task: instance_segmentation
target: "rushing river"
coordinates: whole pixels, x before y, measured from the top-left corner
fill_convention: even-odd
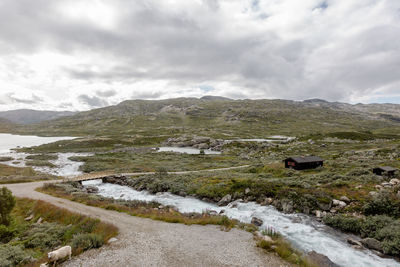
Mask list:
[[[385,267],[400,266],[400,264],[392,259],[381,258],[368,250],[357,250],[351,247],[346,241],[348,235],[336,231],[316,221],[312,217],[300,214],[284,214],[275,209],[273,206],[262,206],[254,202],[244,203],[240,203],[235,208],[228,206],[222,207],[193,198],[189,197],[183,197],[167,193],[159,193],[155,195],[149,193],[145,191],[137,191],[129,187],[106,183],[99,180],[87,181],[82,183],[86,186],[96,186],[99,190],[98,194],[102,196],[116,199],[150,201],[154,201],[164,205],[168,205],[176,207],[181,213],[192,212],[200,213],[204,211],[211,210],[218,212],[224,210],[224,214],[230,218],[236,219],[245,223],[250,223],[253,216],[260,218],[265,222],[260,228],[273,227],[289,240],[298,248],[306,252],[313,250],[329,257],[332,261],[341,266],[356,267]]]
[[[75,137],[48,137],[26,136],[7,134],[0,134],[0,157],[11,157],[12,160],[0,162],[0,163],[16,167],[26,167],[26,157],[31,154],[17,152],[11,149],[21,147],[28,147],[37,146],[62,140],[69,140],[77,138]],[[84,162],[77,162],[69,160],[69,157],[74,156],[87,156],[92,154],[86,153],[55,153],[59,157],[55,160],[48,160],[56,166],[52,168],[44,166],[32,166],[33,169],[39,171],[60,176],[72,176],[82,174],[79,168]]]

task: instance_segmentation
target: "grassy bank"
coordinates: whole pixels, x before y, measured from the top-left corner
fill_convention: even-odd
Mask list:
[[[52,175],[39,172],[38,172],[34,170],[30,167],[14,167],[2,164],[0,164],[0,184],[16,183],[29,182],[39,181],[44,180],[48,180],[59,179],[59,177]]]
[[[117,235],[118,231],[114,226],[101,222],[97,219],[94,219],[59,208],[46,202],[23,198],[17,200],[16,205],[11,214],[11,224],[8,226],[0,225],[0,266],[38,266],[43,262],[47,261],[47,252],[51,251],[60,246],[69,245],[73,248],[73,255],[76,255],[88,249],[99,247],[106,243],[109,238]]]

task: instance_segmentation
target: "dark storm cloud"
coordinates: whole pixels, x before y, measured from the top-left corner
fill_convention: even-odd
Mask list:
[[[38,51],[47,50],[69,55],[92,53],[96,58],[106,58],[110,61],[100,66],[95,62],[89,62],[85,65],[72,65],[62,68],[62,73],[72,80],[86,81],[92,84],[101,82],[110,84],[114,82],[128,86],[134,82],[163,80],[186,87],[210,82],[224,82],[235,88],[228,96],[259,97],[276,97],[294,99],[304,99],[318,97],[330,100],[349,100],[352,95],[364,95],[384,87],[391,87],[400,82],[400,39],[399,16],[393,17],[400,6],[398,0],[388,0],[379,7],[386,11],[379,16],[365,19],[379,5],[376,1],[366,4],[359,0],[349,0],[344,2],[309,0],[303,2],[304,12],[297,12],[300,4],[282,0],[278,8],[270,6],[268,1],[255,0],[243,1],[226,1],[208,0],[185,6],[186,0],[169,6],[156,1],[114,1],[110,4],[118,11],[116,26],[111,28],[101,27],[83,19],[72,19],[59,14],[61,2],[49,0],[3,0],[0,4],[0,54],[33,54]],[[94,107],[104,106],[107,102],[99,97],[111,97],[118,94],[118,90],[92,92],[78,96],[80,101]],[[166,92],[142,93],[133,96],[147,98],[161,97]],[[240,3],[239,7],[232,7],[233,3]],[[241,22],[240,16],[249,18]]]
[[[108,102],[101,98],[95,96],[91,97],[87,95],[83,94],[84,95],[79,95],[78,98],[79,101],[91,107],[103,107],[108,105]]]

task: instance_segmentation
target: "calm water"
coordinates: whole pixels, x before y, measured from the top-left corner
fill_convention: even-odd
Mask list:
[[[26,136],[7,134],[0,134],[0,157],[11,157],[13,160],[5,162],[0,162],[0,163],[16,167],[25,167],[26,157],[30,154],[24,153],[16,152],[11,149],[21,147],[31,147],[63,140],[69,140],[77,138],[75,137],[46,137],[30,136]],[[36,166],[31,167],[35,170],[55,175],[62,176],[72,176],[82,174],[79,168],[84,162],[75,162],[68,159],[69,157],[74,156],[87,156],[92,154],[86,153],[57,153],[58,158],[55,160],[48,160],[52,163],[57,166],[53,168]]]

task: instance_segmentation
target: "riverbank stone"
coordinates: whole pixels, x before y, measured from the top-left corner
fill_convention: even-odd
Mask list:
[[[254,225],[259,226],[261,226],[263,224],[263,220],[261,219],[256,217],[252,217],[251,223]]]
[[[370,249],[376,250],[380,252],[383,252],[383,248],[382,247],[381,242],[373,238],[365,238],[360,241],[364,246]]]
[[[232,196],[229,194],[225,195],[218,203],[218,206],[224,206],[230,203],[232,199]]]

